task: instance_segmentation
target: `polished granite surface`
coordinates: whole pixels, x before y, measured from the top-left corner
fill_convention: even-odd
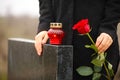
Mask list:
[[[30,40],[22,39],[9,39],[8,42],[8,80],[72,80],[72,74],[73,56],[73,49],[71,45],[53,45],[45,44],[43,47],[43,54],[42,56],[38,56],[34,47],[34,41]]]

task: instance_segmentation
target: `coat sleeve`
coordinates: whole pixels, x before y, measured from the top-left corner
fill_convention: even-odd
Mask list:
[[[46,30],[50,29],[49,28],[50,22],[53,22],[54,21],[53,14],[52,4],[52,0],[39,0],[39,10],[40,16],[39,21],[38,32]]]
[[[117,25],[120,21],[120,0],[106,0],[105,9],[104,18],[101,23],[100,25],[99,32],[100,33],[104,32],[109,34],[112,38],[114,40],[116,38],[117,26]]]

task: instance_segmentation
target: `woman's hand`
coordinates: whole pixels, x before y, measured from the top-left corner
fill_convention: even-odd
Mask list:
[[[101,33],[100,36],[99,35],[96,41],[96,46],[98,49],[99,53],[105,52],[111,45],[113,42],[113,41],[110,35],[106,33]]]
[[[40,54],[41,56],[42,50],[43,43],[44,45],[47,41],[49,37],[48,36],[47,31],[42,31],[38,33],[35,37],[35,47],[39,56]]]

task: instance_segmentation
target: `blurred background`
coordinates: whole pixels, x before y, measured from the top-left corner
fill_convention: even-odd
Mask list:
[[[39,5],[38,0],[0,0],[0,80],[7,80],[7,62],[8,46],[8,38],[21,38],[34,39],[34,37],[37,31],[38,22],[39,14]]]
[[[21,38],[34,39],[35,34],[36,35],[38,23],[39,15],[39,5],[38,0],[0,0],[0,80],[7,80],[7,63],[8,65],[7,61],[8,47],[8,38]],[[118,27],[118,33],[120,37],[120,27]],[[119,36],[119,40],[120,42],[120,38]],[[119,73],[118,77],[120,75]]]

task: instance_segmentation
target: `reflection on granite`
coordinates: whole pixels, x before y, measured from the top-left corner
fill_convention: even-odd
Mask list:
[[[72,80],[72,72],[73,68],[72,70],[73,66],[72,68],[73,62],[73,50],[72,46],[68,45],[58,45],[60,46],[56,45],[52,45],[46,44],[44,46],[43,54],[43,58],[44,74],[44,80]]]
[[[34,47],[34,41],[22,39],[9,39],[8,44],[8,52],[9,50],[8,55],[8,80],[43,80],[42,77],[43,79],[42,63],[42,57],[40,57],[38,56]]]
[[[34,47],[34,41],[30,40],[22,39],[20,39],[13,38],[8,40],[8,80],[72,80],[72,76],[73,54],[73,49],[71,45],[53,45],[45,44],[43,47],[43,54],[42,56],[38,56]]]

